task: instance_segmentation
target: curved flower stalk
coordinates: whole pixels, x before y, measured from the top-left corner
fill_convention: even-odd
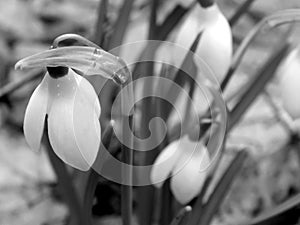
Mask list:
[[[226,86],[233,73],[240,63],[249,46],[252,42],[258,35],[260,31],[262,31],[266,26],[270,29],[286,24],[295,22],[299,22],[300,18],[300,10],[298,9],[285,9],[287,10],[282,10],[268,16],[263,19],[252,29],[250,31],[243,40],[242,42],[236,50],[234,55],[232,61],[229,72],[230,72],[227,76],[225,80],[226,80],[226,84],[221,84],[225,86]]]
[[[151,180],[154,184],[158,188],[162,187],[164,181],[171,175],[171,190],[177,200],[182,204],[186,204],[199,194],[205,180],[208,172],[208,168],[210,161],[209,154],[206,148],[202,142],[195,142],[189,139],[187,135],[180,139],[173,142],[166,147],[160,154],[157,158],[153,166],[151,173]]]
[[[277,73],[280,78],[280,87],[283,107],[293,120],[299,121],[300,117],[300,105],[296,103],[299,101],[300,79],[300,73],[299,75],[300,67],[300,46],[297,46],[297,48],[293,49],[282,63],[278,69]]]
[[[63,47],[45,51],[21,60],[16,64],[16,68],[22,68],[47,67],[48,72],[45,75],[42,81],[31,96],[25,113],[24,126],[24,133],[27,141],[31,148],[37,151],[40,150],[41,140],[44,130],[45,119],[47,115],[48,135],[53,149],[58,156],[66,163],[80,170],[84,171],[89,169],[95,161],[100,143],[101,132],[99,120],[101,109],[98,97],[93,87],[84,77],[80,76],[77,72],[87,75],[100,75],[113,80],[119,84],[123,84],[127,82],[130,75],[124,62],[120,59],[100,49],[93,47]]]
[[[202,59],[210,66],[220,82],[221,80],[227,72],[231,63],[232,55],[232,36],[231,29],[228,22],[216,4],[211,0],[198,0],[199,4],[196,4],[188,15],[178,32],[175,42],[186,49],[189,49],[198,34],[202,32],[201,40],[195,52]],[[184,58],[178,57],[183,54],[176,54],[179,65],[180,65]]]
[[[23,59],[16,63],[15,68],[18,69],[28,68],[45,67],[49,67],[66,66],[74,69],[85,75],[100,75],[109,79],[113,80],[119,84],[123,84],[127,82],[129,78],[129,72],[125,63],[122,59],[111,54],[99,48],[92,47],[78,46],[73,47],[62,47],[48,50]]]

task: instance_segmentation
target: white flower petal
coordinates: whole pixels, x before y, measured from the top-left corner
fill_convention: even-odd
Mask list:
[[[177,162],[180,155],[180,151],[179,146],[180,140],[176,140],[168,145],[165,149],[164,148],[160,154],[159,154],[154,163],[151,172],[151,181],[156,187],[160,188],[169,175],[171,175],[172,170]]]
[[[33,150],[38,151],[40,148],[41,143],[41,139],[43,135],[45,119],[47,107],[48,96],[48,81],[47,76],[45,76],[41,83],[38,86],[33,93],[30,99],[26,109],[24,120],[23,128],[26,141]]]
[[[100,143],[101,132],[99,120],[100,115],[101,111],[99,100],[97,95],[92,85],[84,78],[78,75],[74,75],[78,77],[78,89],[75,95],[74,104],[73,114],[74,132],[78,146],[89,165],[92,165],[96,159]]]
[[[297,104],[299,97],[300,79],[299,72],[298,72],[300,68],[300,52],[299,48],[297,48],[292,51],[281,65],[278,70],[277,73],[279,77],[280,75],[280,88],[282,96],[282,101],[284,109],[286,110],[293,119],[299,119],[300,117],[300,107],[298,103]]]
[[[74,72],[70,70],[68,75],[63,78],[55,79],[50,78],[49,89],[52,100],[49,113],[49,130],[48,130],[50,142],[57,155],[66,163],[78,169],[85,171],[91,167],[97,155],[100,142],[100,125],[98,121],[98,117],[100,114],[100,107],[99,103],[95,102],[96,93],[91,94],[93,87],[84,79],[81,80],[79,88],[78,83],[78,77]],[[93,99],[88,99],[92,97]]]
[[[182,141],[181,148],[182,152],[176,165],[173,171],[173,175],[171,179],[171,190],[175,197],[181,204],[185,204],[192,200],[200,191],[206,178],[207,172],[206,170],[210,159],[207,151],[205,147],[202,143],[198,142],[192,142],[188,137],[184,137]]]
[[[195,53],[198,56],[207,63],[217,77],[219,81],[223,78],[230,66],[232,55],[232,36],[231,29],[227,20],[215,3],[213,6],[206,8],[201,7],[200,4],[196,4],[187,16],[180,28],[177,35],[175,42],[176,43],[188,50],[190,48],[196,37],[201,32],[203,32],[201,36],[200,41]],[[184,53],[183,49],[179,49],[175,48],[174,56],[176,65],[180,66],[186,54]]]
[[[230,27],[226,19],[222,13],[221,13],[217,7],[216,10],[219,15],[216,15],[217,19],[216,21],[207,24],[207,28],[204,31],[201,37],[199,45],[195,53],[208,64],[208,65],[212,70],[220,82],[223,79],[228,70],[231,63],[232,53],[232,36]]]

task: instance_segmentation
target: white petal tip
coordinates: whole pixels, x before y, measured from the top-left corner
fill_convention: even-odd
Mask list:
[[[70,165],[71,166],[74,168],[84,172],[88,171],[91,167],[77,167]]]
[[[38,153],[40,150],[41,146],[34,146],[30,144],[28,144],[30,143],[26,140],[28,147],[29,145],[30,150],[31,150],[36,153]]]
[[[192,211],[192,207],[188,205],[189,206],[187,206],[183,209],[185,209],[185,212],[191,212]]]
[[[115,126],[116,123],[115,120],[110,120],[110,124],[112,127]]]
[[[22,70],[23,69],[22,62],[23,61],[18,61],[15,65],[14,69],[16,70],[20,70],[18,69]]]
[[[91,166],[87,164],[85,160],[83,158],[81,162],[78,160],[76,163],[68,161],[67,160],[63,158],[58,155],[57,155],[64,163],[78,170],[83,171],[88,171],[91,167]]]
[[[154,186],[159,189],[162,188],[164,182],[161,182],[157,183],[153,183]]]

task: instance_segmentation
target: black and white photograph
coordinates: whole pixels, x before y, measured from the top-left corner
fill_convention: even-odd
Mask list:
[[[259,0],[0,0],[0,225],[300,225],[300,0]]]

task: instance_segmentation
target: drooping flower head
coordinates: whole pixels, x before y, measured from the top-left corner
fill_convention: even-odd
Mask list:
[[[50,143],[57,155],[66,163],[76,168],[84,171],[89,169],[95,161],[100,143],[101,132],[99,120],[101,109],[98,97],[92,85],[83,77],[78,74],[79,73],[86,75],[99,75],[111,79],[120,84],[124,83],[128,78],[125,64],[122,60],[100,49],[92,47],[60,47],[62,48],[51,49],[26,58],[21,60],[15,65],[17,69],[43,67],[48,69],[42,81],[35,90],[30,99],[25,113],[24,124],[24,131],[25,137],[30,147],[37,151],[40,149],[41,141],[44,131],[45,119],[47,118],[47,127]]]
[[[198,0],[196,5],[191,9],[188,15],[187,15],[176,36],[175,43],[178,44],[186,49],[190,48],[199,33],[202,33],[200,41],[195,53],[198,56],[205,61],[217,77],[220,82],[228,70],[231,62],[233,49],[232,46],[232,35],[230,26],[227,20],[220,10],[217,4],[212,0]],[[182,54],[175,54],[175,61],[180,65],[183,60]]]
[[[165,180],[170,176],[171,182],[171,190],[177,200],[182,204],[186,204],[199,194],[203,185],[205,180],[208,173],[208,168],[210,161],[208,150],[202,142],[198,142],[192,141],[187,135],[169,144],[159,155],[155,161],[151,173],[151,180],[155,185],[156,187],[160,188]]]

